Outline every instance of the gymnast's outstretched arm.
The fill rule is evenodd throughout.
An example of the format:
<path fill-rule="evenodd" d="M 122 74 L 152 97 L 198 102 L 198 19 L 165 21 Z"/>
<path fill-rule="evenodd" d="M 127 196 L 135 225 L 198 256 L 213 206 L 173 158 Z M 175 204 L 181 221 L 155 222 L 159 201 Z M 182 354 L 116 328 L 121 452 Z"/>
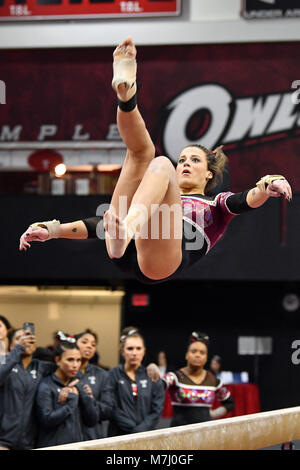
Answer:
<path fill-rule="evenodd" d="M 81 220 L 76 221 L 69 223 L 60 224 L 60 222 L 56 220 L 52 221 L 44 222 L 38 222 L 30 225 L 20 238 L 19 250 L 26 250 L 31 246 L 29 242 L 35 241 L 44 242 L 54 238 L 79 239 L 88 239 L 88 231 L 85 223 Z"/>
<path fill-rule="evenodd" d="M 58 238 L 71 239 L 75 240 L 101 237 L 101 229 L 103 229 L 103 216 L 94 216 L 92 217 L 86 218 L 72 222 L 62 224 L 57 220 L 55 219 L 51 221 L 41 222 L 37 222 L 30 225 L 20 238 L 19 250 L 26 250 L 31 246 L 29 242 L 37 241 L 44 242 L 54 238 Z M 100 232 L 98 234 L 98 228 L 100 228 Z"/>

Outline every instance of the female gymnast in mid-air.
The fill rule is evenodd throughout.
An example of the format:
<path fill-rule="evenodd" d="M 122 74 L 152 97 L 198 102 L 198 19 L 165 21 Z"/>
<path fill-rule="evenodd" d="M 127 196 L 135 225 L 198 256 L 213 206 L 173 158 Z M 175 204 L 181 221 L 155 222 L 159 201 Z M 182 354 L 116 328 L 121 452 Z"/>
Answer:
<path fill-rule="evenodd" d="M 32 223 L 20 238 L 20 250 L 25 250 L 31 246 L 29 242 L 38 241 L 45 241 L 56 238 L 82 239 L 99 237 L 99 222 L 104 224 L 105 238 L 108 255 L 119 268 L 128 273 L 133 272 L 140 281 L 149 284 L 161 282 L 175 278 L 183 269 L 191 266 L 207 253 L 220 238 L 235 215 L 261 206 L 271 197 L 284 197 L 290 201 L 292 197 L 291 187 L 282 175 L 268 175 L 261 178 L 252 189 L 240 193 L 222 192 L 213 197 L 206 196 L 222 179 L 222 173 L 227 159 L 220 146 L 214 152 L 202 146 L 192 143 L 181 151 L 175 169 L 170 159 L 165 156 L 155 157 L 155 149 L 137 105 L 136 68 L 136 48 L 130 36 L 115 49 L 113 66 L 114 74 L 112 84 L 118 99 L 117 120 L 119 132 L 127 148 L 126 157 L 108 209 L 103 217 L 93 217 L 69 223 L 61 223 L 57 220 Z"/>

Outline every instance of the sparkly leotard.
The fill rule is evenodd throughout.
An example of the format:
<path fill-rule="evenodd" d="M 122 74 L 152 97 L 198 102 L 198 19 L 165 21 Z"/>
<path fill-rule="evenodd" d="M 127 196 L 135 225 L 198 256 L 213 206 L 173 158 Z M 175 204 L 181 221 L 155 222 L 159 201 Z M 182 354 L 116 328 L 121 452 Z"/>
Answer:
<path fill-rule="evenodd" d="M 165 375 L 164 380 L 167 384 L 169 393 L 173 407 L 173 418 L 170 426 L 176 426 L 206 421 L 211 419 L 209 411 L 213 404 L 216 397 L 221 402 L 228 412 L 232 410 L 234 406 L 229 390 L 223 385 L 222 381 L 214 376 L 211 372 L 207 371 L 205 378 L 201 384 L 195 384 L 181 369 L 175 372 L 169 372 Z"/>
<path fill-rule="evenodd" d="M 202 195 L 181 195 L 181 200 L 183 212 L 183 220 L 192 226 L 201 234 L 205 241 L 207 246 L 206 252 L 208 252 L 222 236 L 230 222 L 238 213 L 231 212 L 230 208 L 230 198 L 229 201 L 229 208 L 226 201 L 231 197 L 231 203 L 232 201 L 232 196 L 237 196 L 230 192 L 224 192 L 219 194 L 213 199 L 209 199 Z"/>

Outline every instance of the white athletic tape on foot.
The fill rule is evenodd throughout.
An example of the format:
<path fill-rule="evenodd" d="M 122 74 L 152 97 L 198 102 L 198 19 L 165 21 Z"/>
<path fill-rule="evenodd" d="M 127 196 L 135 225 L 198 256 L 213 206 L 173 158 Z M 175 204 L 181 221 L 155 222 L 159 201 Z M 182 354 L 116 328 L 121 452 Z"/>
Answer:
<path fill-rule="evenodd" d="M 122 59 L 113 62 L 113 68 L 114 76 L 112 82 L 112 86 L 117 92 L 117 88 L 121 83 L 125 83 L 130 89 L 136 80 L 137 64 L 135 59 Z"/>

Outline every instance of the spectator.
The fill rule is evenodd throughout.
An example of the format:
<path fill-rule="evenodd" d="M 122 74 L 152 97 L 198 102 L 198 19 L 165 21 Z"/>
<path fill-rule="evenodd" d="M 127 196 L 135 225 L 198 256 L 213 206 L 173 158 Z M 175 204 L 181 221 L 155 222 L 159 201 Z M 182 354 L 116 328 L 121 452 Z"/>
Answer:
<path fill-rule="evenodd" d="M 103 438 L 104 436 L 104 431 L 102 422 L 110 417 L 112 406 L 110 395 L 107 388 L 108 378 L 108 373 L 98 366 L 90 363 L 96 352 L 97 342 L 98 342 L 97 335 L 90 330 L 87 330 L 75 336 L 75 338 L 81 354 L 82 360 L 78 376 L 86 391 L 88 393 L 95 398 L 98 417 L 96 425 L 92 427 L 89 427 L 85 425 L 82 426 L 84 440 L 89 440 Z"/>
<path fill-rule="evenodd" d="M 224 371 L 222 367 L 222 359 L 219 355 L 214 355 L 211 360 L 210 365 L 210 370 L 217 378 L 221 380 L 223 384 L 244 383 L 248 383 L 249 381 L 249 375 L 247 371 L 240 372 Z"/>
<path fill-rule="evenodd" d="M 187 365 L 175 372 L 170 372 L 166 374 L 165 378 L 171 398 L 173 407 L 173 418 L 170 426 L 178 426 L 207 421 L 224 416 L 233 409 L 234 404 L 229 391 L 225 388 L 220 380 L 214 376 L 211 372 L 204 369 L 207 361 L 208 345 L 209 339 L 206 334 L 199 332 L 193 332 L 189 339 L 186 357 Z M 215 395 L 223 405 L 214 410 L 210 410 L 214 401 Z M 155 370 L 155 365 L 151 365 Z"/>
<path fill-rule="evenodd" d="M 83 441 L 82 423 L 87 426 L 93 426 L 97 423 L 98 416 L 95 399 L 85 390 L 84 384 L 80 383 L 78 378 L 76 378 L 81 364 L 81 354 L 74 338 L 69 338 L 62 334 L 62 337 L 66 340 L 59 342 L 54 352 L 54 356 L 57 367 L 56 371 L 42 381 L 37 392 L 36 407 L 37 414 L 40 426 L 38 441 L 38 447 L 46 447 L 75 442 Z"/>
<path fill-rule="evenodd" d="M 163 377 L 167 372 L 167 361 L 166 352 L 163 350 L 162 350 L 158 352 L 157 359 L 157 364 L 160 372 L 160 376 Z"/>
<path fill-rule="evenodd" d="M 150 379 L 145 368 L 142 363 L 145 353 L 145 347 L 143 338 L 137 328 L 133 327 L 129 327 L 123 330 L 120 340 L 121 346 L 121 354 L 124 359 L 124 364 L 117 366 L 109 371 L 109 381 L 111 397 L 114 406 L 108 430 L 108 435 L 113 436 L 140 432 L 154 429 L 160 417 L 163 408 L 165 396 L 163 382 L 159 379 L 155 382 Z"/>
<path fill-rule="evenodd" d="M 209 369 L 216 377 L 220 378 L 220 374 L 222 369 L 222 358 L 218 355 L 214 355 L 211 360 L 210 363 Z"/>
<path fill-rule="evenodd" d="M 11 325 L 7 318 L 1 315 L 0 316 L 0 343 L 3 342 L 4 346 L 4 347 L 0 344 L 0 354 L 2 353 L 7 354 L 9 351 L 9 343 L 8 336 L 12 331 L 13 330 Z"/>
<path fill-rule="evenodd" d="M 157 364 L 159 371 L 160 377 L 163 378 L 169 370 L 174 370 L 174 369 L 168 362 L 166 353 L 164 350 L 160 350 L 157 355 Z M 168 418 L 168 419 L 173 416 L 173 409 L 170 397 L 167 389 L 165 389 L 165 399 L 161 417 L 164 418 Z"/>
<path fill-rule="evenodd" d="M 36 340 L 35 336 L 21 329 L 17 329 L 10 334 L 10 353 L 6 355 L 5 360 L 0 366 L 0 449 L 24 450 L 34 448 L 35 446 L 37 434 L 37 425 L 34 412 L 34 403 L 38 386 L 43 378 L 55 369 L 55 365 L 50 363 L 43 362 L 32 358 L 36 348 Z"/>
<path fill-rule="evenodd" d="M 95 354 L 89 360 L 89 364 L 97 365 L 98 366 L 107 371 L 110 369 L 109 367 L 101 363 L 101 360 L 99 352 L 96 350 Z M 98 337 L 96 333 L 91 331 L 90 329 L 86 329 L 85 332 L 91 332 L 93 336 L 94 335 L 96 342 L 97 344 L 98 342 Z"/>

